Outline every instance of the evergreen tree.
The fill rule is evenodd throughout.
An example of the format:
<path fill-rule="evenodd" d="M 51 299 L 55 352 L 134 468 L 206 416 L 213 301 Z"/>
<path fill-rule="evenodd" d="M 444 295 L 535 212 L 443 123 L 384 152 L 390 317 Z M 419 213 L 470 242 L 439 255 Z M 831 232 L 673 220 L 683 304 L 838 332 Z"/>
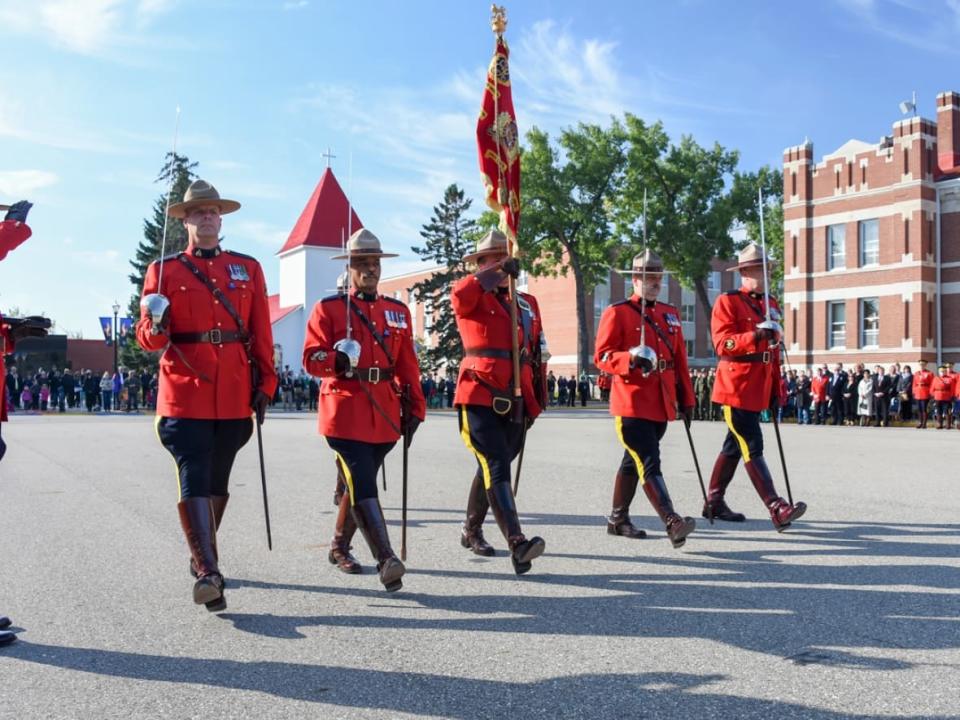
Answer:
<path fill-rule="evenodd" d="M 194 170 L 198 164 L 185 156 L 167 152 L 164 165 L 155 181 L 163 186 L 165 192 L 155 201 L 152 218 L 144 218 L 144 238 L 137 247 L 134 259 L 129 261 L 134 271 L 128 277 L 136 289 L 129 302 L 128 313 L 136 324 L 141 314 L 139 306 L 145 275 L 150 263 L 160 258 L 163 245 L 163 235 L 167 204 L 167 188 L 172 188 L 170 192 L 170 204 L 181 202 L 189 185 L 196 177 Z M 158 363 L 157 356 L 145 353 L 131 336 L 126 345 L 120 348 L 120 364 L 126 368 L 148 368 L 155 371 Z M 167 223 L 166 241 L 164 253 L 168 255 L 184 250 L 187 245 L 187 233 L 181 222 L 172 219 Z"/>
<path fill-rule="evenodd" d="M 426 243 L 421 247 L 411 247 L 424 261 L 437 264 L 441 267 L 428 277 L 412 286 L 416 299 L 425 306 L 425 313 L 432 317 L 431 333 L 434 344 L 422 347 L 420 354 L 424 371 L 434 372 L 444 365 L 448 368 L 458 367 L 463 355 L 463 349 L 451 304 L 450 294 L 453 284 L 469 273 L 462 258 L 473 249 L 480 233 L 476 220 L 464 217 L 473 202 L 454 184 L 448 187 L 440 204 L 433 209 L 433 216 L 420 232 Z"/>

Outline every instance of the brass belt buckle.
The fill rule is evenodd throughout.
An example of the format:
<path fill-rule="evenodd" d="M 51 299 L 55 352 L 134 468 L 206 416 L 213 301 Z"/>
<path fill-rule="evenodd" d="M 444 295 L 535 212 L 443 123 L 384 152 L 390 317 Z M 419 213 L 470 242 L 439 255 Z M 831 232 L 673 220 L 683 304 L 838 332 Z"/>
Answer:
<path fill-rule="evenodd" d="M 218 344 L 222 343 L 222 332 L 218 327 L 217 329 L 213 329 L 209 332 L 210 342 L 213 344 Z"/>
<path fill-rule="evenodd" d="M 368 382 L 372 384 L 377 384 L 380 380 L 380 367 L 370 367 L 367 372 L 368 378 Z"/>
<path fill-rule="evenodd" d="M 771 351 L 767 350 L 762 352 L 762 360 L 763 364 L 769 364 L 771 360 Z"/>
<path fill-rule="evenodd" d="M 509 398 L 497 397 L 493 398 L 492 406 L 493 410 L 499 415 L 503 416 L 508 414 L 512 407 L 512 402 Z"/>
<path fill-rule="evenodd" d="M 667 370 L 667 361 L 662 358 L 658 360 L 658 368 L 660 372 L 663 372 L 666 368 Z"/>

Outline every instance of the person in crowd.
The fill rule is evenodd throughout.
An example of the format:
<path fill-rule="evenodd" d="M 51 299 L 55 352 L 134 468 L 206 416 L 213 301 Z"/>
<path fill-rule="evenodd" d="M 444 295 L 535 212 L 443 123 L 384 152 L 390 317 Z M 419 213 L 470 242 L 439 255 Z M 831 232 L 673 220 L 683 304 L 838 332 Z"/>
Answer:
<path fill-rule="evenodd" d="M 926 429 L 928 420 L 928 409 L 932 395 L 932 385 L 935 377 L 933 373 L 927 369 L 927 361 L 921 358 L 918 362 L 918 370 L 913 376 L 912 387 L 913 395 L 918 418 L 917 429 Z"/>
<path fill-rule="evenodd" d="M 100 381 L 101 403 L 101 411 L 105 413 L 111 411 L 112 405 L 114 382 L 109 372 L 105 370 Z"/>
<path fill-rule="evenodd" d="M 100 383 L 97 377 L 88 369 L 85 374 L 83 385 L 84 391 L 84 402 L 88 413 L 92 413 L 99 406 L 101 399 L 101 394 Z"/>
<path fill-rule="evenodd" d="M 834 368 L 833 372 L 828 385 L 828 395 L 832 425 L 843 425 L 845 418 L 845 406 L 844 397 L 849 379 L 848 374 L 843 368 L 842 363 L 837 363 Z"/>
<path fill-rule="evenodd" d="M 869 426 L 875 413 L 875 401 L 874 396 L 875 386 L 873 377 L 869 370 L 864 369 L 857 387 L 858 397 L 858 410 L 859 423 L 861 427 Z"/>
<path fill-rule="evenodd" d="M 578 383 L 578 393 L 582 407 L 586 407 L 588 398 L 590 395 L 590 384 L 585 372 L 582 372 Z"/>
<path fill-rule="evenodd" d="M 874 385 L 874 396 L 876 423 L 877 427 L 884 426 L 889 428 L 890 422 L 890 405 L 893 394 L 894 380 L 891 376 L 886 373 L 882 365 L 876 365 L 873 381 Z"/>
<path fill-rule="evenodd" d="M 956 389 L 956 376 L 951 373 L 949 365 L 943 364 L 939 369 L 939 374 L 933 380 L 931 387 L 931 393 L 936 404 L 937 422 L 937 429 L 943 429 L 946 421 L 948 429 L 952 429 L 953 423 L 952 407 Z"/>
<path fill-rule="evenodd" d="M 900 420 L 903 422 L 912 422 L 913 398 L 913 377 L 910 365 L 905 364 L 898 378 L 897 391 L 900 401 Z"/>
<path fill-rule="evenodd" d="M 815 375 L 811 381 L 811 390 L 814 406 L 814 424 L 819 425 L 826 423 L 828 402 L 828 386 L 829 380 L 825 375 L 823 368 L 818 368 Z"/>
<path fill-rule="evenodd" d="M 135 370 L 129 370 L 125 383 L 127 393 L 126 412 L 139 412 L 140 386 L 140 380 Z"/>

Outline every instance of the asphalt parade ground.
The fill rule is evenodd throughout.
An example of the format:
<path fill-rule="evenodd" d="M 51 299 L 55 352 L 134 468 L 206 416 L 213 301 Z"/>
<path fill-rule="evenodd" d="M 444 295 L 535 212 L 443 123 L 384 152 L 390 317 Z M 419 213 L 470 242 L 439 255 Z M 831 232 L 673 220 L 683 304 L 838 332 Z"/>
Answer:
<path fill-rule="evenodd" d="M 9 448 L 0 470 L 0 613 L 12 617 L 20 640 L 0 650 L 0 717 L 5 718 L 789 718 L 960 717 L 960 522 L 958 518 L 960 431 L 785 426 L 782 431 L 795 499 L 809 503 L 807 515 L 785 534 L 775 533 L 741 466 L 728 494 L 729 504 L 749 516 L 746 524 L 710 524 L 699 518 L 701 495 L 682 424 L 672 423 L 663 441 L 664 475 L 678 511 L 698 517 L 698 528 L 681 550 L 672 549 L 641 490 L 633 506 L 633 519 L 651 536 L 631 541 L 604 532 L 614 472 L 622 452 L 605 411 L 553 411 L 536 422 L 528 438 L 518 502 L 526 533 L 544 536 L 548 550 L 528 575 L 517 578 L 491 516 L 485 530 L 499 555 L 482 559 L 459 547 L 459 529 L 474 464 L 459 438 L 455 415 L 433 412 L 418 432 L 410 456 L 408 570 L 401 592 L 383 593 L 368 550 L 358 534 L 353 546 L 366 574 L 348 577 L 327 563 L 326 555 L 333 524 L 334 459 L 308 414 L 271 415 L 263 428 L 275 549 L 266 548 L 256 441 L 243 449 L 234 468 L 231 500 L 219 538 L 229 608 L 215 615 L 192 603 L 187 550 L 178 524 L 173 461 L 156 440 L 151 417 L 16 417 L 2 429 Z M 401 452 L 390 454 L 383 502 L 395 548 L 400 546 Z M 725 431 L 721 423 L 694 423 L 693 431 L 703 471 L 708 474 Z M 767 456 L 779 490 L 785 494 L 772 426 L 766 425 Z"/>

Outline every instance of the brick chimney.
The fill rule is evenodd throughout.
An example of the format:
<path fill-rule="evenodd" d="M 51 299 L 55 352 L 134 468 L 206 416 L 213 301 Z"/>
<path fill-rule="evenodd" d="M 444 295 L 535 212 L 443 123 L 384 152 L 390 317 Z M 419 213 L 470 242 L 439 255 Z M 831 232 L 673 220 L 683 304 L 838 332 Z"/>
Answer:
<path fill-rule="evenodd" d="M 937 94 L 937 135 L 938 153 L 936 175 L 960 171 L 960 93 L 950 91 Z"/>

